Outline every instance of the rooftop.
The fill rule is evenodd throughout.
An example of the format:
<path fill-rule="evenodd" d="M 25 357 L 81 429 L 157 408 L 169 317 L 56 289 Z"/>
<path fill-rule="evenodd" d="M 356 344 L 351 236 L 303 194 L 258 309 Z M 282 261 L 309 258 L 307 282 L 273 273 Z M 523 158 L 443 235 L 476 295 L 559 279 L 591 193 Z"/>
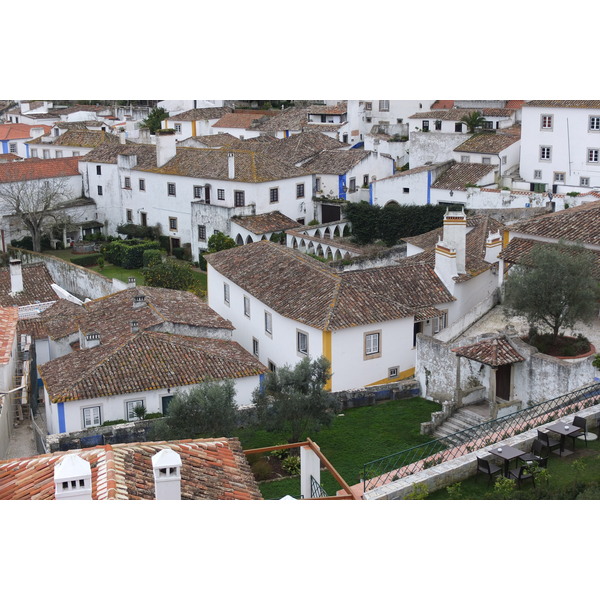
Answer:
<path fill-rule="evenodd" d="M 58 300 L 58 296 L 51 287 L 53 281 L 44 263 L 22 264 L 23 291 L 11 296 L 11 280 L 9 267 L 0 268 L 0 306 L 25 306 L 39 302 L 48 302 Z"/>
<path fill-rule="evenodd" d="M 295 228 L 299 226 L 298 222 L 284 215 L 278 211 L 257 215 L 243 216 L 233 216 L 232 221 L 238 224 L 254 234 L 259 235 L 273 232 L 277 232 Z"/>
<path fill-rule="evenodd" d="M 18 307 L 0 307 L 0 364 L 4 364 L 8 363 L 12 355 L 12 350 L 17 328 L 18 318 Z"/>
<path fill-rule="evenodd" d="M 80 176 L 78 165 L 80 157 L 65 157 L 67 158 L 41 159 L 34 158 L 21 161 L 8 162 L 0 164 L 0 183 L 4 183 L 62 177 Z"/>
<path fill-rule="evenodd" d="M 209 107 L 205 108 L 200 108 L 192 109 L 172 115 L 166 118 L 167 121 L 196 121 L 218 119 L 228 113 L 232 112 L 232 109 L 228 107 Z"/>
<path fill-rule="evenodd" d="M 477 163 L 464 163 L 456 163 L 451 166 L 438 177 L 431 187 L 436 189 L 453 190 L 467 190 L 467 184 L 476 185 L 485 178 L 488 183 L 492 183 L 487 176 L 498 168 L 497 165 Z"/>
<path fill-rule="evenodd" d="M 8 123 L 6 124 L 0 124 L 0 140 L 27 139 L 31 138 L 31 129 L 39 127 L 43 127 L 47 134 L 51 129 L 51 127 L 47 125 L 37 126 L 19 123 L 18 124 Z"/>
<path fill-rule="evenodd" d="M 516 136 L 506 135 L 494 133 L 482 133 L 473 136 L 455 148 L 454 151 L 459 152 L 468 152 L 490 154 L 496 154 L 514 144 L 519 142 L 520 138 Z"/>

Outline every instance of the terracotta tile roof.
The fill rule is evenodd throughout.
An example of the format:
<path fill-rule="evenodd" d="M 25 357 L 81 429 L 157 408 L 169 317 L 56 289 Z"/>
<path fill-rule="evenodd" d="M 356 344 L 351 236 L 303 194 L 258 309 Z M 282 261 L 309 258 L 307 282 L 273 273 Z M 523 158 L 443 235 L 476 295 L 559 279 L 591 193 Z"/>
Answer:
<path fill-rule="evenodd" d="M 418 113 L 414 114 L 409 117 L 411 119 L 438 119 L 444 121 L 462 121 L 465 117 L 473 112 L 480 112 L 484 116 L 511 117 L 514 113 L 514 109 L 504 108 L 453 108 L 445 111 L 436 110 Z"/>
<path fill-rule="evenodd" d="M 277 180 L 307 175 L 306 170 L 281 162 L 278 158 L 262 152 L 255 152 L 246 150 L 201 148 L 191 148 L 179 147 L 175 157 L 159 168 L 142 169 L 164 174 L 170 174 L 198 178 L 205 178 L 225 180 L 230 180 L 228 168 L 228 155 L 231 151 L 234 155 L 235 169 L 235 176 L 232 180 L 256 183 L 260 182 Z"/>
<path fill-rule="evenodd" d="M 398 172 L 388 177 L 377 179 L 380 181 L 391 179 L 400 178 L 416 174 L 423 172 L 432 171 L 444 165 L 451 165 L 455 164 L 455 160 L 451 160 L 444 163 L 437 163 L 429 165 L 425 165 L 417 167 L 404 171 Z"/>
<path fill-rule="evenodd" d="M 39 339 L 47 337 L 56 340 L 78 332 L 79 327 L 77 321 L 77 317 L 85 314 L 86 310 L 84 306 L 75 303 L 61 298 L 55 302 L 52 306 L 43 311 L 39 316 L 32 318 L 19 321 L 19 333 L 26 333 L 32 336 L 33 339 Z"/>
<path fill-rule="evenodd" d="M 492 367 L 497 367 L 524 361 L 525 359 L 516 351 L 505 337 L 483 340 L 477 343 L 452 349 L 458 356 L 461 356 Z"/>
<path fill-rule="evenodd" d="M 322 263 L 298 251 L 266 241 L 262 241 L 213 254 L 206 257 L 211 266 L 281 315 L 322 330 L 332 330 L 412 316 L 416 307 L 447 302 L 453 299 L 429 266 L 412 265 L 361 270 L 339 273 Z"/>
<path fill-rule="evenodd" d="M 262 119 L 268 118 L 269 113 L 267 111 L 263 112 L 257 112 L 242 111 L 238 112 L 232 112 L 224 114 L 217 122 L 211 126 L 216 129 L 221 128 L 234 128 L 249 129 L 253 123 Z"/>
<path fill-rule="evenodd" d="M 61 108 L 53 108 L 52 111 L 59 115 L 66 115 L 81 111 L 86 112 L 93 112 L 97 113 L 102 112 L 112 112 L 112 107 L 105 105 L 96 105 L 76 104 L 67 107 Z"/>
<path fill-rule="evenodd" d="M 455 148 L 454 151 L 457 152 L 489 153 L 496 154 L 514 144 L 519 142 L 520 138 L 515 136 L 491 133 L 481 133 L 473 136 Z"/>
<path fill-rule="evenodd" d="M 456 163 L 439 176 L 437 180 L 432 184 L 431 188 L 450 190 L 467 190 L 467 184 L 478 185 L 478 182 L 482 180 L 487 175 L 497 169 L 497 165 L 476 163 Z"/>
<path fill-rule="evenodd" d="M 233 216 L 231 220 L 253 233 L 259 235 L 274 232 L 278 232 L 299 227 L 299 223 L 277 211 L 258 215 L 244 216 Z"/>
<path fill-rule="evenodd" d="M 434 110 L 446 109 L 450 109 L 454 107 L 454 100 L 437 100 L 432 104 L 431 109 Z"/>
<path fill-rule="evenodd" d="M 316 104 L 308 106 L 305 110 L 307 114 L 318 114 L 343 115 L 347 113 L 347 102 L 343 101 L 334 105 L 324 105 Z"/>
<path fill-rule="evenodd" d="M 506 102 L 505 108 L 514 109 L 518 109 L 522 107 L 525 103 L 525 101 L 523 100 L 510 100 Z"/>
<path fill-rule="evenodd" d="M 582 204 L 576 207 L 536 217 L 523 222 L 516 223 L 510 227 L 511 231 L 553 239 L 564 239 L 568 241 L 600 245 L 600 201 L 595 201 Z"/>
<path fill-rule="evenodd" d="M 11 283 L 10 272 L 8 267 L 0 269 L 0 306 L 24 306 L 38 302 L 46 302 L 59 300 L 51 285 L 53 281 L 44 263 L 34 263 L 36 264 L 22 264 L 23 291 L 18 293 L 13 296 L 10 294 L 11 288 Z"/>
<path fill-rule="evenodd" d="M 18 123 L 18 124 L 9 123 L 5 124 L 0 124 L 0 140 L 26 139 L 31 138 L 31 129 L 41 127 L 27 124 Z M 51 129 L 51 127 L 47 125 L 42 125 L 46 133 L 47 134 Z"/>
<path fill-rule="evenodd" d="M 572 108 L 595 109 L 595 110 L 600 109 L 600 100 L 533 100 L 525 102 L 524 107 L 557 108 Z"/>
<path fill-rule="evenodd" d="M 154 499 L 155 493 L 151 456 L 166 448 L 174 450 L 181 457 L 181 496 L 183 500 L 223 500 L 227 499 L 254 500 L 262 499 L 259 489 L 237 438 L 214 438 L 171 442 L 150 442 L 99 446 L 90 449 L 69 451 L 10 460 L 0 461 L 0 500 L 54 500 L 54 467 L 66 454 L 75 454 L 90 462 L 92 477 L 92 500 L 117 500 Z"/>
<path fill-rule="evenodd" d="M 541 245 L 548 245 L 552 242 L 541 242 L 525 238 L 514 237 L 498 256 L 510 264 L 522 264 L 527 265 L 529 262 L 528 258 L 530 253 L 534 246 Z M 600 280 L 600 250 L 590 250 L 594 256 L 594 261 L 592 269 L 593 274 L 596 279 Z"/>
<path fill-rule="evenodd" d="M 40 144 L 56 146 L 69 146 L 87 148 L 94 148 L 104 144 L 120 144 L 120 140 L 118 136 L 101 130 L 90 130 L 82 128 L 69 128 L 69 130 L 62 134 L 52 141 L 42 141 L 41 137 L 31 141 L 30 144 Z"/>
<path fill-rule="evenodd" d="M 210 380 L 232 379 L 263 374 L 268 369 L 253 356 L 233 341 L 209 338 L 189 337 L 153 331 L 142 331 L 93 348 L 79 350 L 55 359 L 40 366 L 39 370 L 51 402 L 56 403 L 126 394 L 149 390 L 187 386 Z"/>
<path fill-rule="evenodd" d="M 192 109 L 167 117 L 167 122 L 184 121 L 200 121 L 218 119 L 227 114 L 232 112 L 232 109 L 228 107 L 209 107 L 205 108 L 200 108 Z"/>
<path fill-rule="evenodd" d="M 13 153 L 3 153 L 5 154 L 0 154 L 0 162 L 20 161 L 24 160 L 23 157 Z"/>
<path fill-rule="evenodd" d="M 137 168 L 144 169 L 156 168 L 156 155 L 157 153 L 156 146 L 152 144 L 140 144 L 127 142 L 126 144 L 115 144 L 109 143 L 98 146 L 82 157 L 79 157 L 82 162 L 103 163 L 116 164 L 118 159 L 118 155 L 124 155 L 128 156 L 133 155 L 137 156 Z"/>
<path fill-rule="evenodd" d="M 22 161 L 0 164 L 0 183 L 61 177 L 68 177 L 80 175 L 78 167 L 78 164 L 81 157 L 65 157 L 67 158 L 41 159 L 27 159 Z"/>
<path fill-rule="evenodd" d="M 304 168 L 309 170 L 313 173 L 335 174 L 340 175 L 346 173 L 355 166 L 370 155 L 370 152 L 362 149 L 338 150 L 323 150 L 313 158 L 307 161 L 303 165 Z"/>
<path fill-rule="evenodd" d="M 8 363 L 11 357 L 12 349 L 17 330 L 18 316 L 18 307 L 0 307 L 0 364 L 4 364 Z"/>
<path fill-rule="evenodd" d="M 242 140 L 228 133 L 219 133 L 221 134 L 216 134 L 200 136 L 193 136 L 185 140 L 183 140 L 177 145 L 185 146 L 188 139 L 196 141 L 206 145 L 206 146 L 215 148 L 235 146 L 239 147 L 243 146 L 246 140 Z"/>
<path fill-rule="evenodd" d="M 268 117 L 253 124 L 249 129 L 254 129 L 267 132 L 288 131 L 301 131 L 306 124 L 308 119 L 306 108 L 298 107 L 291 107 Z"/>

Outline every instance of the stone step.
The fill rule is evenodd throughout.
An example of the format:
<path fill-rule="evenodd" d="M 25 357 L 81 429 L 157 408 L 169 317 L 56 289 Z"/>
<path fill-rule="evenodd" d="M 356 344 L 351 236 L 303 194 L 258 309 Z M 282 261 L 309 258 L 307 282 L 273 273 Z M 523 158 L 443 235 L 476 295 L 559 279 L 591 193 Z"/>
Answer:
<path fill-rule="evenodd" d="M 485 422 L 485 418 L 479 414 L 473 412 L 466 408 L 461 408 L 454 415 L 443 423 L 434 433 L 435 438 L 441 438 L 452 435 L 452 440 L 453 444 L 462 441 L 468 441 L 470 438 L 470 434 L 461 435 L 461 431 L 473 427 L 481 423 Z"/>

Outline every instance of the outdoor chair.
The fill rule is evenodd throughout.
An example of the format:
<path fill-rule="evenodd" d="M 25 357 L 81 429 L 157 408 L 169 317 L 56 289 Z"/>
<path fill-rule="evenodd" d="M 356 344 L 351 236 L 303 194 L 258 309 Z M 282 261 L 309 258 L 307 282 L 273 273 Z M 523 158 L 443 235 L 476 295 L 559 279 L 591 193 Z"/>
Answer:
<path fill-rule="evenodd" d="M 535 488 L 535 482 L 534 477 L 532 473 L 528 472 L 528 465 L 521 465 L 519 468 L 513 469 L 509 471 L 509 479 L 516 479 L 519 489 L 522 481 L 531 480 L 534 488 Z"/>
<path fill-rule="evenodd" d="M 582 432 L 572 434 L 568 435 L 573 439 L 573 449 L 575 446 L 575 439 L 584 440 L 587 448 L 588 439 L 590 441 L 596 440 L 598 436 L 595 434 L 588 432 L 587 421 L 586 419 L 580 416 L 575 416 L 573 420 L 573 425 L 582 429 Z"/>
<path fill-rule="evenodd" d="M 561 441 L 550 437 L 547 432 L 543 432 L 539 430 L 537 432 L 537 436 L 543 446 L 547 448 L 548 452 L 561 447 Z"/>
<path fill-rule="evenodd" d="M 532 444 L 531 451 L 519 457 L 520 460 L 528 465 L 534 464 L 534 463 L 543 468 L 546 468 L 548 459 L 549 449 L 542 444 L 541 440 L 535 439 Z"/>
<path fill-rule="evenodd" d="M 494 476 L 496 476 L 501 473 L 502 469 L 501 467 L 493 463 L 490 463 L 488 460 L 477 457 L 477 472 L 484 474 L 488 476 L 488 485 L 492 481 Z"/>

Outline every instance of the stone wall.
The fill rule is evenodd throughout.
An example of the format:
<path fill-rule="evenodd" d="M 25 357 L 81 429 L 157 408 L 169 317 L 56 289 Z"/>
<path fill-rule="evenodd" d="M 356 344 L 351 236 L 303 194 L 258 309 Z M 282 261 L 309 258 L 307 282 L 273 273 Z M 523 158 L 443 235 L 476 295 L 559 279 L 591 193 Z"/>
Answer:
<path fill-rule="evenodd" d="M 420 396 L 420 390 L 418 382 L 413 379 L 408 379 L 397 382 L 364 388 L 335 392 L 333 395 L 340 401 L 342 410 L 364 406 L 371 406 L 384 401 Z"/>

